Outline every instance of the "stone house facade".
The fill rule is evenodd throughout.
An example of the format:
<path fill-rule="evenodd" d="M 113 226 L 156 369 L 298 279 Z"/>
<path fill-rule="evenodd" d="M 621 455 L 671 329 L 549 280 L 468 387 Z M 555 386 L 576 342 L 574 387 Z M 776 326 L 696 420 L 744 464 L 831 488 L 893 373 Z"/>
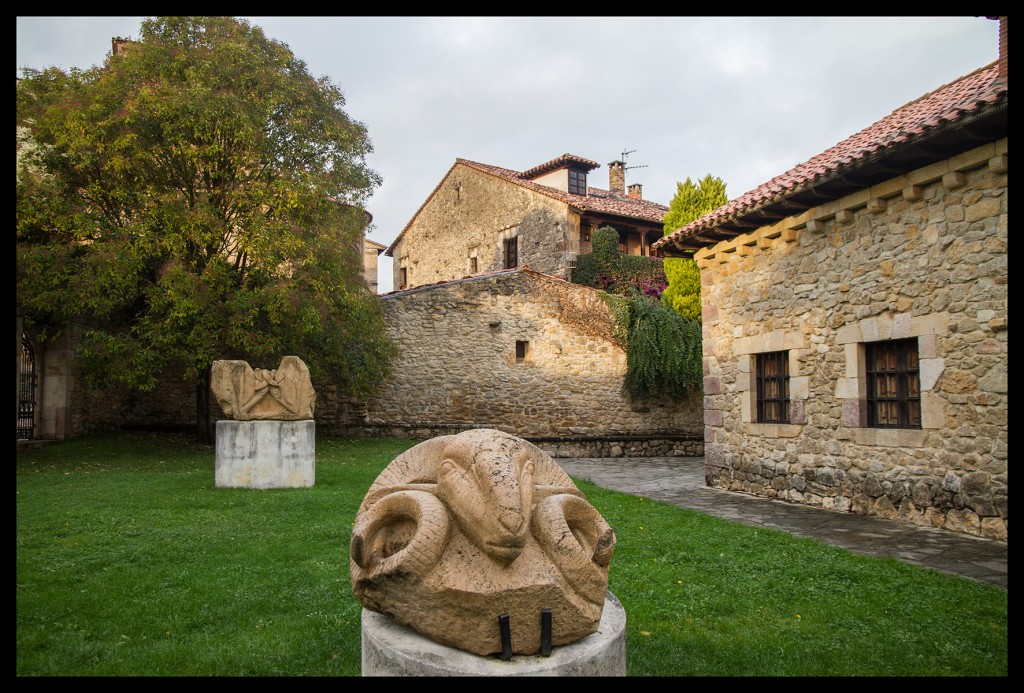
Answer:
<path fill-rule="evenodd" d="M 709 486 L 837 510 L 877 516 L 1004 540 L 1008 534 L 1008 341 L 1007 320 L 1008 240 L 1006 19 L 1002 18 L 999 60 L 914 101 L 830 149 L 666 237 L 654 249 L 666 257 L 692 253 L 701 270 L 705 373 L 704 402 L 706 475 Z"/>
<path fill-rule="evenodd" d="M 558 158 L 521 172 L 461 159 L 457 160 L 384 254 L 393 259 L 393 286 L 399 290 L 500 270 L 524 266 L 556 277 L 569 278 L 578 253 L 590 253 L 590 233 L 608 224 L 619 230 L 621 251 L 646 256 L 652 243 L 662 237 L 666 206 L 644 200 L 640 184 L 625 186 L 625 162 L 616 161 L 609 163 L 609 190 L 589 186 L 588 173 L 599 166 L 596 162 L 566 153 Z"/>
<path fill-rule="evenodd" d="M 321 427 L 333 434 L 374 434 L 422 439 L 479 427 L 493 427 L 527 439 L 558 456 L 699 455 L 703 450 L 703 424 L 699 393 L 689 402 L 658 401 L 632 407 L 623 387 L 627 356 L 613 337 L 613 318 L 599 291 L 525 268 L 515 268 L 382 295 L 390 333 L 400 349 L 393 375 L 369 401 L 339 407 L 333 426 L 327 421 Z"/>
<path fill-rule="evenodd" d="M 365 237 L 364 232 L 363 241 L 363 253 L 362 251 L 364 277 L 370 290 L 375 294 L 378 293 L 379 282 L 378 279 L 378 259 L 380 254 L 386 250 L 387 246 Z"/>

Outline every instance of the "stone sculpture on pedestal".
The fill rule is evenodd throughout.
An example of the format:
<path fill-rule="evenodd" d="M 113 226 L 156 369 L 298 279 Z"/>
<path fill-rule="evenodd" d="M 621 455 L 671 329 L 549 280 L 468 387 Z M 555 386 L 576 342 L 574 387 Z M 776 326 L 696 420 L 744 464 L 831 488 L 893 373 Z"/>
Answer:
<path fill-rule="evenodd" d="M 609 564 L 617 541 L 613 530 L 551 457 L 529 441 L 492 429 L 478 429 L 424 441 L 394 459 L 371 485 L 357 513 L 350 544 L 351 588 L 366 609 L 393 617 L 395 621 L 436 642 L 479 655 L 547 654 L 551 647 L 572 643 L 598 630 L 607 594 Z"/>
<path fill-rule="evenodd" d="M 215 483 L 217 487 L 272 488 L 313 487 L 315 479 L 315 428 L 314 413 L 316 397 L 308 368 L 297 356 L 285 356 L 277 369 L 252 369 L 245 360 L 221 360 L 213 362 L 211 372 L 211 389 L 227 420 L 218 421 L 216 427 L 216 468 Z"/>

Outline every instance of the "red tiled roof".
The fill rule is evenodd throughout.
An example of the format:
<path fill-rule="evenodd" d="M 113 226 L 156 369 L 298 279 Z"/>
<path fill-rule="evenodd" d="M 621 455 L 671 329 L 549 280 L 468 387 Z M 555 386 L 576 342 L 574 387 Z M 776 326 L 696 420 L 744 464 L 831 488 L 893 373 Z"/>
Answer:
<path fill-rule="evenodd" d="M 941 87 L 895 110 L 887 116 L 825 151 L 655 242 L 651 248 L 655 250 L 738 218 L 767 204 L 777 202 L 797 191 L 812 188 L 825 177 L 832 178 L 862 163 L 868 158 L 883 155 L 887 149 L 918 140 L 945 125 L 961 121 L 1007 96 L 1007 82 L 1000 78 L 997 61 Z"/>
<path fill-rule="evenodd" d="M 527 173 L 537 175 L 539 170 L 556 162 L 565 162 L 571 161 L 599 166 L 594 162 L 569 154 L 565 154 L 558 158 L 525 172 L 521 172 L 459 158 L 456 161 L 389 247 L 385 254 L 390 255 L 420 212 L 437 191 L 454 168 L 459 165 L 465 165 L 487 174 L 506 180 L 522 187 L 566 203 L 580 212 L 589 212 L 620 216 L 660 224 L 669 207 L 653 202 L 612 193 L 606 190 L 589 187 L 586 196 L 573 194 L 533 182 L 527 178 Z"/>
<path fill-rule="evenodd" d="M 571 167 L 576 164 L 575 168 L 585 168 L 589 171 L 601 166 L 597 162 L 567 153 L 559 157 L 522 172 L 522 177 L 530 179 L 535 178 L 545 173 L 565 167 Z"/>

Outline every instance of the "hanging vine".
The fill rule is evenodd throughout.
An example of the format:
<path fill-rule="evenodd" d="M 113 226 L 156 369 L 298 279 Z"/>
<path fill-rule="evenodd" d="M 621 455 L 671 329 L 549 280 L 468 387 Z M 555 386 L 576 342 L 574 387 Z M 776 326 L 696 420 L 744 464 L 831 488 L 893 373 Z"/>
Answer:
<path fill-rule="evenodd" d="M 596 231 L 593 237 L 593 253 L 580 256 L 572 278 L 574 282 L 598 288 L 613 318 L 615 325 L 613 336 L 626 352 L 627 362 L 624 389 L 635 404 L 662 397 L 679 401 L 701 392 L 703 385 L 702 338 L 700 321 L 681 314 L 660 302 L 661 290 L 651 290 L 652 283 L 662 280 L 659 288 L 664 289 L 663 277 L 653 273 L 661 272 L 660 264 L 653 258 L 624 255 L 618 249 L 618 232 L 609 226 Z"/>

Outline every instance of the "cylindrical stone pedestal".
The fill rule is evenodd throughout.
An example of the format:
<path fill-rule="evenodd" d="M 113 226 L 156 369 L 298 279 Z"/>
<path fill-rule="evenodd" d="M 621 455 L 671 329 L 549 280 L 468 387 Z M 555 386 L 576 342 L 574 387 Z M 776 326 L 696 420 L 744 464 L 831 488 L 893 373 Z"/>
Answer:
<path fill-rule="evenodd" d="M 215 487 L 220 488 L 239 487 L 260 489 L 313 487 L 315 479 L 315 422 L 311 420 L 286 421 L 278 420 L 256 420 L 248 421 L 222 420 L 217 422 L 215 446 L 216 450 Z"/>
<path fill-rule="evenodd" d="M 484 657 L 439 644 L 395 622 L 389 617 L 366 609 L 362 609 L 362 676 L 601 676 L 626 676 L 625 613 L 621 603 L 608 591 L 598 630 L 577 642 L 553 648 L 550 655 L 516 655 L 506 661 L 497 656 Z"/>

